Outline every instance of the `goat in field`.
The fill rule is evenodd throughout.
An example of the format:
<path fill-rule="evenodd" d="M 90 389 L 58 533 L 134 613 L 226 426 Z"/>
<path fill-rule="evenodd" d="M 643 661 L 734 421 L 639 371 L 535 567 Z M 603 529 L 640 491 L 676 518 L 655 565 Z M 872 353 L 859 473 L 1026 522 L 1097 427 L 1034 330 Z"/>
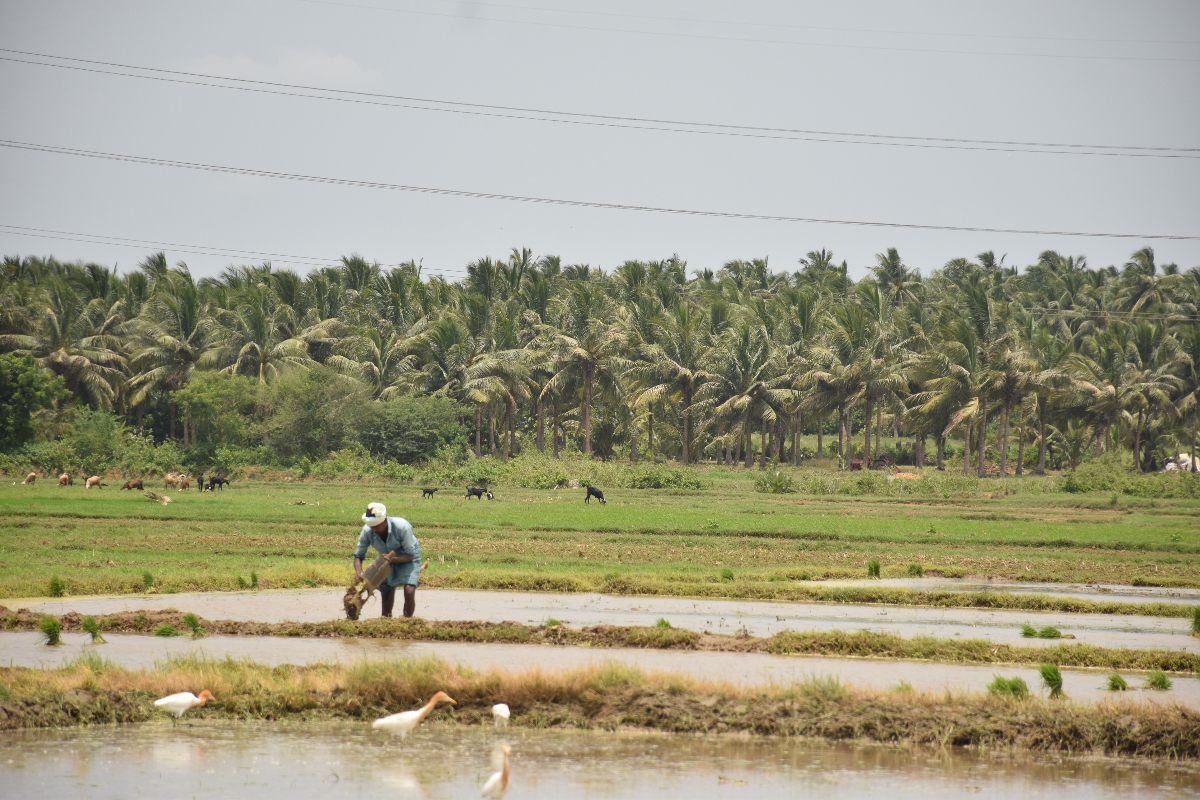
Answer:
<path fill-rule="evenodd" d="M 85 485 L 85 490 L 93 487 L 94 486 L 97 488 L 103 488 L 104 484 L 102 484 L 100 476 L 93 476 L 88 478 Z"/>
<path fill-rule="evenodd" d="M 435 493 L 440 489 L 437 488 L 422 488 L 422 499 L 429 498 L 433 498 Z"/>
<path fill-rule="evenodd" d="M 67 473 L 61 473 L 58 478 L 58 486 L 61 487 L 73 485 L 73 478 Z"/>
<path fill-rule="evenodd" d="M 489 501 L 494 499 L 493 494 L 489 490 L 482 488 L 468 487 L 465 499 L 469 499 L 472 497 L 482 500 L 485 495 Z"/>
<path fill-rule="evenodd" d="M 606 504 L 602 491 L 595 487 L 589 485 L 586 488 L 585 503 L 589 503 L 594 496 L 599 502 L 601 504 Z"/>
<path fill-rule="evenodd" d="M 129 480 L 120 488 L 123 490 L 131 490 L 135 489 L 140 491 L 144 491 L 143 482 L 142 480 Z"/>
<path fill-rule="evenodd" d="M 224 477 L 210 476 L 209 481 L 209 491 L 212 492 L 219 488 L 223 491 L 224 486 L 230 484 L 230 481 Z"/>

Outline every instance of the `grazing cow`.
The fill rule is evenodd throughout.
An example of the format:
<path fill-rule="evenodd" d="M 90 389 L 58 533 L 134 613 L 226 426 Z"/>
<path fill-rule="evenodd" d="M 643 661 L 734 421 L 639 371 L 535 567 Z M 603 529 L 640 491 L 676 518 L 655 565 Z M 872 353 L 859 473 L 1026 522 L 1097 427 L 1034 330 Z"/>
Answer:
<path fill-rule="evenodd" d="M 93 476 L 88 478 L 86 482 L 85 489 L 89 489 L 94 486 L 97 488 L 103 488 L 104 484 L 101 483 L 101 478 L 98 476 Z"/>
<path fill-rule="evenodd" d="M 123 490 L 131 490 L 135 489 L 140 491 L 144 491 L 143 482 L 142 480 L 129 480 L 120 488 Z"/>
<path fill-rule="evenodd" d="M 173 472 L 166 475 L 164 488 L 177 488 L 183 480 L 183 475 Z"/>
<path fill-rule="evenodd" d="M 73 485 L 73 477 L 66 473 L 59 474 L 58 482 L 58 486 L 61 487 Z"/>
<path fill-rule="evenodd" d="M 37 478 L 37 474 L 34 472 L 32 472 L 27 475 L 25 479 L 21 485 L 33 485 Z"/>
<path fill-rule="evenodd" d="M 190 489 L 190 479 L 184 475 L 179 484 L 179 490 L 182 491 Z"/>
<path fill-rule="evenodd" d="M 594 496 L 599 502 L 601 504 L 606 504 L 602 491 L 595 487 L 589 485 L 586 488 L 585 503 L 589 503 Z"/>
<path fill-rule="evenodd" d="M 224 486 L 230 484 L 230 481 L 224 477 L 210 476 L 209 481 L 209 491 L 211 492 L 219 488 L 223 491 Z"/>
<path fill-rule="evenodd" d="M 469 499 L 472 497 L 482 500 L 485 495 L 489 501 L 494 499 L 493 494 L 488 489 L 471 487 L 466 489 L 467 493 L 464 499 Z"/>
<path fill-rule="evenodd" d="M 437 488 L 422 488 L 422 499 L 429 498 L 433 498 L 435 493 L 440 489 Z"/>

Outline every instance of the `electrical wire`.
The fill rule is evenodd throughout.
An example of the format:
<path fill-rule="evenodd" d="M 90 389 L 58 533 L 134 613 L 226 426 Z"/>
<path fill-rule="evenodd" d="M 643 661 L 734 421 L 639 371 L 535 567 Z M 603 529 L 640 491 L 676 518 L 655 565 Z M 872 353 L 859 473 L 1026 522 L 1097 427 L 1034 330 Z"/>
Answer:
<path fill-rule="evenodd" d="M 1200 240 L 1200 235 L 1122 233 L 1019 229 L 838 219 L 677 208 L 531 196 L 389 183 L 226 166 L 88 150 L 0 139 L 0 147 L 129 163 L 332 185 L 437 195 L 585 208 L 632 211 L 712 218 L 840 225 L 852 226 L 963 232 L 1003 233 L 1029 235 L 1127 239 L 1182 240 Z"/>
<path fill-rule="evenodd" d="M 1156 57 L 1103 55 L 1081 55 L 1057 53 L 1029 53 L 865 45 L 752 38 L 629 29 L 512 19 L 416 10 L 323 0 L 301 0 L 310 4 L 382 11 L 419 16 L 506 24 L 572 30 L 618 33 L 708 41 L 715 41 L 838 49 L 982 56 L 993 56 L 1025 58 L 1169 62 L 1200 62 L 1200 58 Z"/>
<path fill-rule="evenodd" d="M 1000 34 L 954 33 L 841 27 L 750 22 L 734 20 L 673 17 L 565 8 L 557 8 L 471 1 L 471 5 L 481 7 L 621 18 L 680 23 L 725 25 L 779 29 L 791 29 L 874 34 L 1018 40 L 1135 44 L 1167 44 L 1190 45 L 1200 44 L 1200 41 L 1190 40 L 1121 39 L 1101 38 L 1036 36 Z M 341 3 L 331 3 L 320 0 L 297 0 L 301 2 L 323 5 L 345 5 Z M 460 4 L 462 0 L 433 0 L 437 2 Z M 382 10 L 396 10 L 383 7 L 373 7 Z"/>
<path fill-rule="evenodd" d="M 2 61 L 123 77 L 295 97 L 512 119 L 644 130 L 818 142 L 1027 153 L 1104 155 L 1200 158 L 1200 148 L 1041 142 L 899 135 L 815 130 L 596 114 L 446 100 L 327 88 L 173 70 L 0 48 L 5 53 L 127 70 L 156 73 L 152 75 L 134 74 L 0 56 Z M 528 114 L 547 115 L 571 119 L 522 116 Z M 823 137 L 840 137 L 863 141 L 846 141 Z M 306 92 L 321 92 L 332 96 L 304 94 Z M 408 103 L 428 104 L 416 107 Z M 228 82 L 246 86 L 229 86 Z M 179 76 L 166 79 L 162 75 Z M 1050 150 L 1029 148 L 1061 148 Z M 991 145 L 979 147 L 963 145 Z M 273 87 L 268 89 L 247 87 Z"/>

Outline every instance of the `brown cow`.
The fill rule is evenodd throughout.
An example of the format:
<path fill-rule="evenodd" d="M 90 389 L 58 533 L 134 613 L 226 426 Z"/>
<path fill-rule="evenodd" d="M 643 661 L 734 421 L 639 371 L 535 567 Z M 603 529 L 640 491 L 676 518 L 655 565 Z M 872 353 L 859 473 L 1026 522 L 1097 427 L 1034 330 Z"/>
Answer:
<path fill-rule="evenodd" d="M 190 481 L 188 477 L 185 476 L 181 478 L 179 485 L 179 491 L 188 490 L 190 487 Z"/>
<path fill-rule="evenodd" d="M 144 490 L 143 484 L 143 480 L 129 480 L 120 488 L 123 490 L 131 490 L 136 489 L 140 491 Z"/>
<path fill-rule="evenodd" d="M 59 475 L 58 482 L 58 486 L 61 487 L 73 485 L 73 480 L 71 476 L 67 473 L 63 473 Z"/>
<path fill-rule="evenodd" d="M 25 479 L 21 485 L 33 485 L 38 477 L 35 472 L 32 472 L 27 475 Z"/>
<path fill-rule="evenodd" d="M 89 489 L 94 486 L 98 488 L 102 488 L 101 478 L 98 476 L 93 476 L 88 478 L 86 482 L 85 489 Z"/>

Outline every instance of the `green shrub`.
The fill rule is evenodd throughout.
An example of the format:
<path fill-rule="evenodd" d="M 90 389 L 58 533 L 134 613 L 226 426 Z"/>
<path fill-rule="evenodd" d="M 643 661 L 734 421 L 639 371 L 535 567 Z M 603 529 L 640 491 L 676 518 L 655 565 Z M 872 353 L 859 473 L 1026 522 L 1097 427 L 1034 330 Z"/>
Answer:
<path fill-rule="evenodd" d="M 81 627 L 85 633 L 90 634 L 92 644 L 104 643 L 106 641 L 102 635 L 98 624 L 94 617 L 90 616 L 85 616 L 81 621 Z"/>
<path fill-rule="evenodd" d="M 881 567 L 880 566 L 880 562 L 876 560 L 869 560 L 867 566 L 867 574 L 869 578 L 880 578 Z"/>
<path fill-rule="evenodd" d="M 172 626 L 164 623 L 155 628 L 153 632 L 153 636 L 166 637 L 174 637 L 182 635 L 181 632 L 176 629 Z"/>
<path fill-rule="evenodd" d="M 1040 665 L 1039 669 L 1043 683 L 1050 693 L 1049 695 L 1051 699 L 1058 699 L 1064 697 L 1062 688 L 1063 682 L 1061 673 L 1056 665 L 1049 663 L 1045 663 Z"/>
<path fill-rule="evenodd" d="M 1173 686 L 1172 682 L 1162 670 L 1153 670 L 1149 672 L 1144 685 L 1144 688 L 1156 690 L 1169 690 Z"/>
<path fill-rule="evenodd" d="M 63 597 L 65 594 L 65 582 L 57 575 L 50 578 L 48 591 L 50 597 Z"/>
<path fill-rule="evenodd" d="M 1129 688 L 1127 683 L 1121 675 L 1114 673 L 1107 678 L 1107 688 L 1111 691 L 1125 691 Z"/>
<path fill-rule="evenodd" d="M 721 580 L 725 582 L 730 582 L 734 580 L 734 574 L 731 568 L 725 568 L 721 569 L 720 576 Z"/>
<path fill-rule="evenodd" d="M 372 455 L 401 466 L 432 461 L 443 447 L 449 446 L 464 450 L 468 440 L 468 429 L 459 422 L 464 410 L 449 398 L 412 395 L 407 395 L 369 406 L 361 425 L 360 440 Z"/>
<path fill-rule="evenodd" d="M 1018 677 L 1007 678 L 997 675 L 988 686 L 988 692 L 993 695 L 1010 696 L 1020 699 L 1026 699 L 1029 695 L 1028 686 L 1022 678 Z"/>
<path fill-rule="evenodd" d="M 796 483 L 791 475 L 779 469 L 760 474 L 755 477 L 755 491 L 760 493 L 787 494 L 796 492 Z"/>
<path fill-rule="evenodd" d="M 914 563 L 908 566 L 907 572 L 910 577 L 919 578 L 923 577 L 924 571 L 922 565 Z"/>
<path fill-rule="evenodd" d="M 48 615 L 42 615 L 40 622 L 40 631 L 45 645 L 57 645 L 61 644 L 61 626 L 59 622 L 55 617 Z"/>

